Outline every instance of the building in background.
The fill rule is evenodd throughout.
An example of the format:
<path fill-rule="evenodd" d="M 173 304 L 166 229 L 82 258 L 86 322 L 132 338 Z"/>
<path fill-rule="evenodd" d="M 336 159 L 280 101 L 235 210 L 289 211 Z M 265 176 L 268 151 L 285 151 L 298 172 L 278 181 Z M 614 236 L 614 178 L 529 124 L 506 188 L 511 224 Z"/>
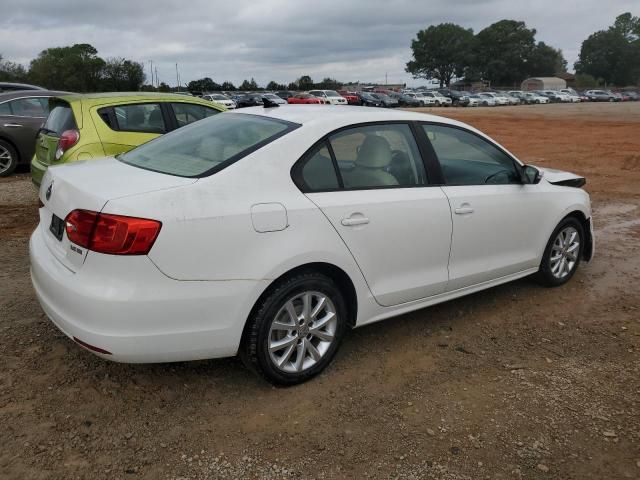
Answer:
<path fill-rule="evenodd" d="M 532 77 L 534 78 L 529 78 L 523 81 L 521 85 L 521 90 L 525 91 L 540 90 L 558 90 L 563 89 L 567 87 L 567 83 L 564 79 L 557 77 Z"/>

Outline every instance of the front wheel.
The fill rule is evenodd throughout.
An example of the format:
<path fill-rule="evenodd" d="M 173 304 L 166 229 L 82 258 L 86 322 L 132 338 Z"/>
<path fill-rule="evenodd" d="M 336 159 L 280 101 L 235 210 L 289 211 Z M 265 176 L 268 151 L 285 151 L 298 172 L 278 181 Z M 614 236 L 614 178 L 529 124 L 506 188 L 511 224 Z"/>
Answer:
<path fill-rule="evenodd" d="M 569 281 L 575 273 L 579 265 L 583 253 L 585 233 L 582 225 L 575 217 L 567 217 L 556 227 L 549 240 L 545 249 L 537 277 L 538 281 L 545 286 L 552 287 L 563 285 Z"/>
<path fill-rule="evenodd" d="M 259 304 L 249 320 L 243 336 L 240 355 L 246 365 L 273 384 L 287 386 L 305 382 L 321 372 L 332 360 L 342 339 L 347 323 L 347 311 L 344 297 L 334 282 L 323 274 L 308 272 L 294 275 L 279 282 Z"/>

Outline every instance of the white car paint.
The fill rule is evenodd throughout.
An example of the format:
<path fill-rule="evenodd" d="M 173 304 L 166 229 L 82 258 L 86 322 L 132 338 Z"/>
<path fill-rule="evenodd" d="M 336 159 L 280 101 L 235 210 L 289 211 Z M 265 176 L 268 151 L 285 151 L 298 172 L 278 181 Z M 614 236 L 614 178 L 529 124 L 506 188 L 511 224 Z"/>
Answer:
<path fill-rule="evenodd" d="M 501 106 L 505 105 L 509 105 L 509 100 L 505 97 L 499 95 L 492 92 L 483 92 L 478 94 L 480 97 L 487 98 L 492 98 L 494 101 L 496 105 Z"/>
<path fill-rule="evenodd" d="M 212 93 L 214 94 L 206 94 L 201 97 L 204 99 L 222 105 L 228 109 L 235 109 L 237 106 L 235 102 L 231 99 L 222 94 L 218 94 Z"/>
<path fill-rule="evenodd" d="M 327 103 L 333 105 L 346 105 L 348 104 L 347 100 L 336 92 L 332 90 L 310 90 L 308 93 L 316 97 L 323 99 Z"/>
<path fill-rule="evenodd" d="M 431 122 L 465 129 L 496 145 L 490 138 L 462 122 L 402 110 L 295 106 L 265 109 L 259 106 L 221 115 L 259 115 L 295 122 L 301 126 L 216 173 L 202 178 L 183 178 L 133 167 L 111 158 L 48 168 L 38 196 L 44 205 L 40 210 L 40 222 L 30 241 L 31 274 L 35 291 L 45 313 L 67 336 L 111 352 L 97 354 L 108 359 L 125 362 L 166 362 L 231 356 L 237 353 L 244 326 L 254 305 L 267 288 L 293 268 L 324 262 L 342 270 L 353 284 L 357 301 L 356 327 L 432 305 L 528 275 L 538 270 L 546 242 L 560 220 L 575 210 L 591 219 L 590 200 L 585 190 L 550 184 L 546 174 L 536 185 L 431 186 L 308 193 L 303 195 L 289 175 L 294 164 L 317 140 L 337 129 L 367 122 Z M 148 255 L 122 256 L 83 251 L 79 254 L 65 236 L 58 242 L 49 229 L 52 213 L 64 219 L 73 209 L 87 209 L 112 214 L 154 219 L 162 222 L 161 231 Z"/>

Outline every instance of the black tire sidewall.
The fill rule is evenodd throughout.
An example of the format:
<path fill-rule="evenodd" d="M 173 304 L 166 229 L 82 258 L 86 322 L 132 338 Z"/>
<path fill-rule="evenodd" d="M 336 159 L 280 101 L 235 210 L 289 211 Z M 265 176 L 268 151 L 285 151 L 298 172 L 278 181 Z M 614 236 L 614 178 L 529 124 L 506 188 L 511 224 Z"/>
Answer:
<path fill-rule="evenodd" d="M 565 217 L 554 230 L 547 243 L 542 259 L 538 276 L 539 280 L 546 286 L 554 287 L 563 285 L 571 279 L 580 265 L 585 245 L 585 235 L 584 228 L 581 222 L 574 217 Z M 574 227 L 578 233 L 580 240 L 580 245 L 576 263 L 570 273 L 565 278 L 557 278 L 552 274 L 550 264 L 551 251 L 555 240 L 559 232 L 569 226 Z"/>
<path fill-rule="evenodd" d="M 339 347 L 347 325 L 347 310 L 344 297 L 334 282 L 324 275 L 317 273 L 303 273 L 281 281 L 262 302 L 261 306 L 254 316 L 249 319 L 249 330 L 242 347 L 245 363 L 249 362 L 251 367 L 273 384 L 281 386 L 295 385 L 306 381 L 317 375 L 330 364 Z M 302 373 L 286 373 L 274 366 L 268 351 L 268 341 L 271 324 L 273 319 L 285 302 L 293 296 L 305 291 L 318 291 L 328 296 L 335 306 L 338 321 L 334 341 L 329 349 L 317 364 Z"/>
<path fill-rule="evenodd" d="M 19 161 L 17 152 L 13 146 L 9 143 L 3 140 L 0 140 L 0 145 L 8 150 L 11 156 L 12 162 L 7 170 L 0 172 L 0 177 L 5 177 L 11 175 L 15 170 L 17 166 Z"/>

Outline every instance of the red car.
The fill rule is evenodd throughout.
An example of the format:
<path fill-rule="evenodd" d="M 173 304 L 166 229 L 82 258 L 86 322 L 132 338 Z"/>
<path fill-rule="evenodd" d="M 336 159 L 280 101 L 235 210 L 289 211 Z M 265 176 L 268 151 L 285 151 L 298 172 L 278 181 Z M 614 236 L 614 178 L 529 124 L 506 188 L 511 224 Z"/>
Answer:
<path fill-rule="evenodd" d="M 349 92 L 345 90 L 341 90 L 337 92 L 348 101 L 346 102 L 350 105 L 361 105 L 361 103 L 360 99 L 356 93 L 354 92 Z"/>
<path fill-rule="evenodd" d="M 288 98 L 287 101 L 290 104 L 323 104 L 323 101 L 319 98 L 309 94 L 305 93 L 301 93 L 294 96 Z"/>

